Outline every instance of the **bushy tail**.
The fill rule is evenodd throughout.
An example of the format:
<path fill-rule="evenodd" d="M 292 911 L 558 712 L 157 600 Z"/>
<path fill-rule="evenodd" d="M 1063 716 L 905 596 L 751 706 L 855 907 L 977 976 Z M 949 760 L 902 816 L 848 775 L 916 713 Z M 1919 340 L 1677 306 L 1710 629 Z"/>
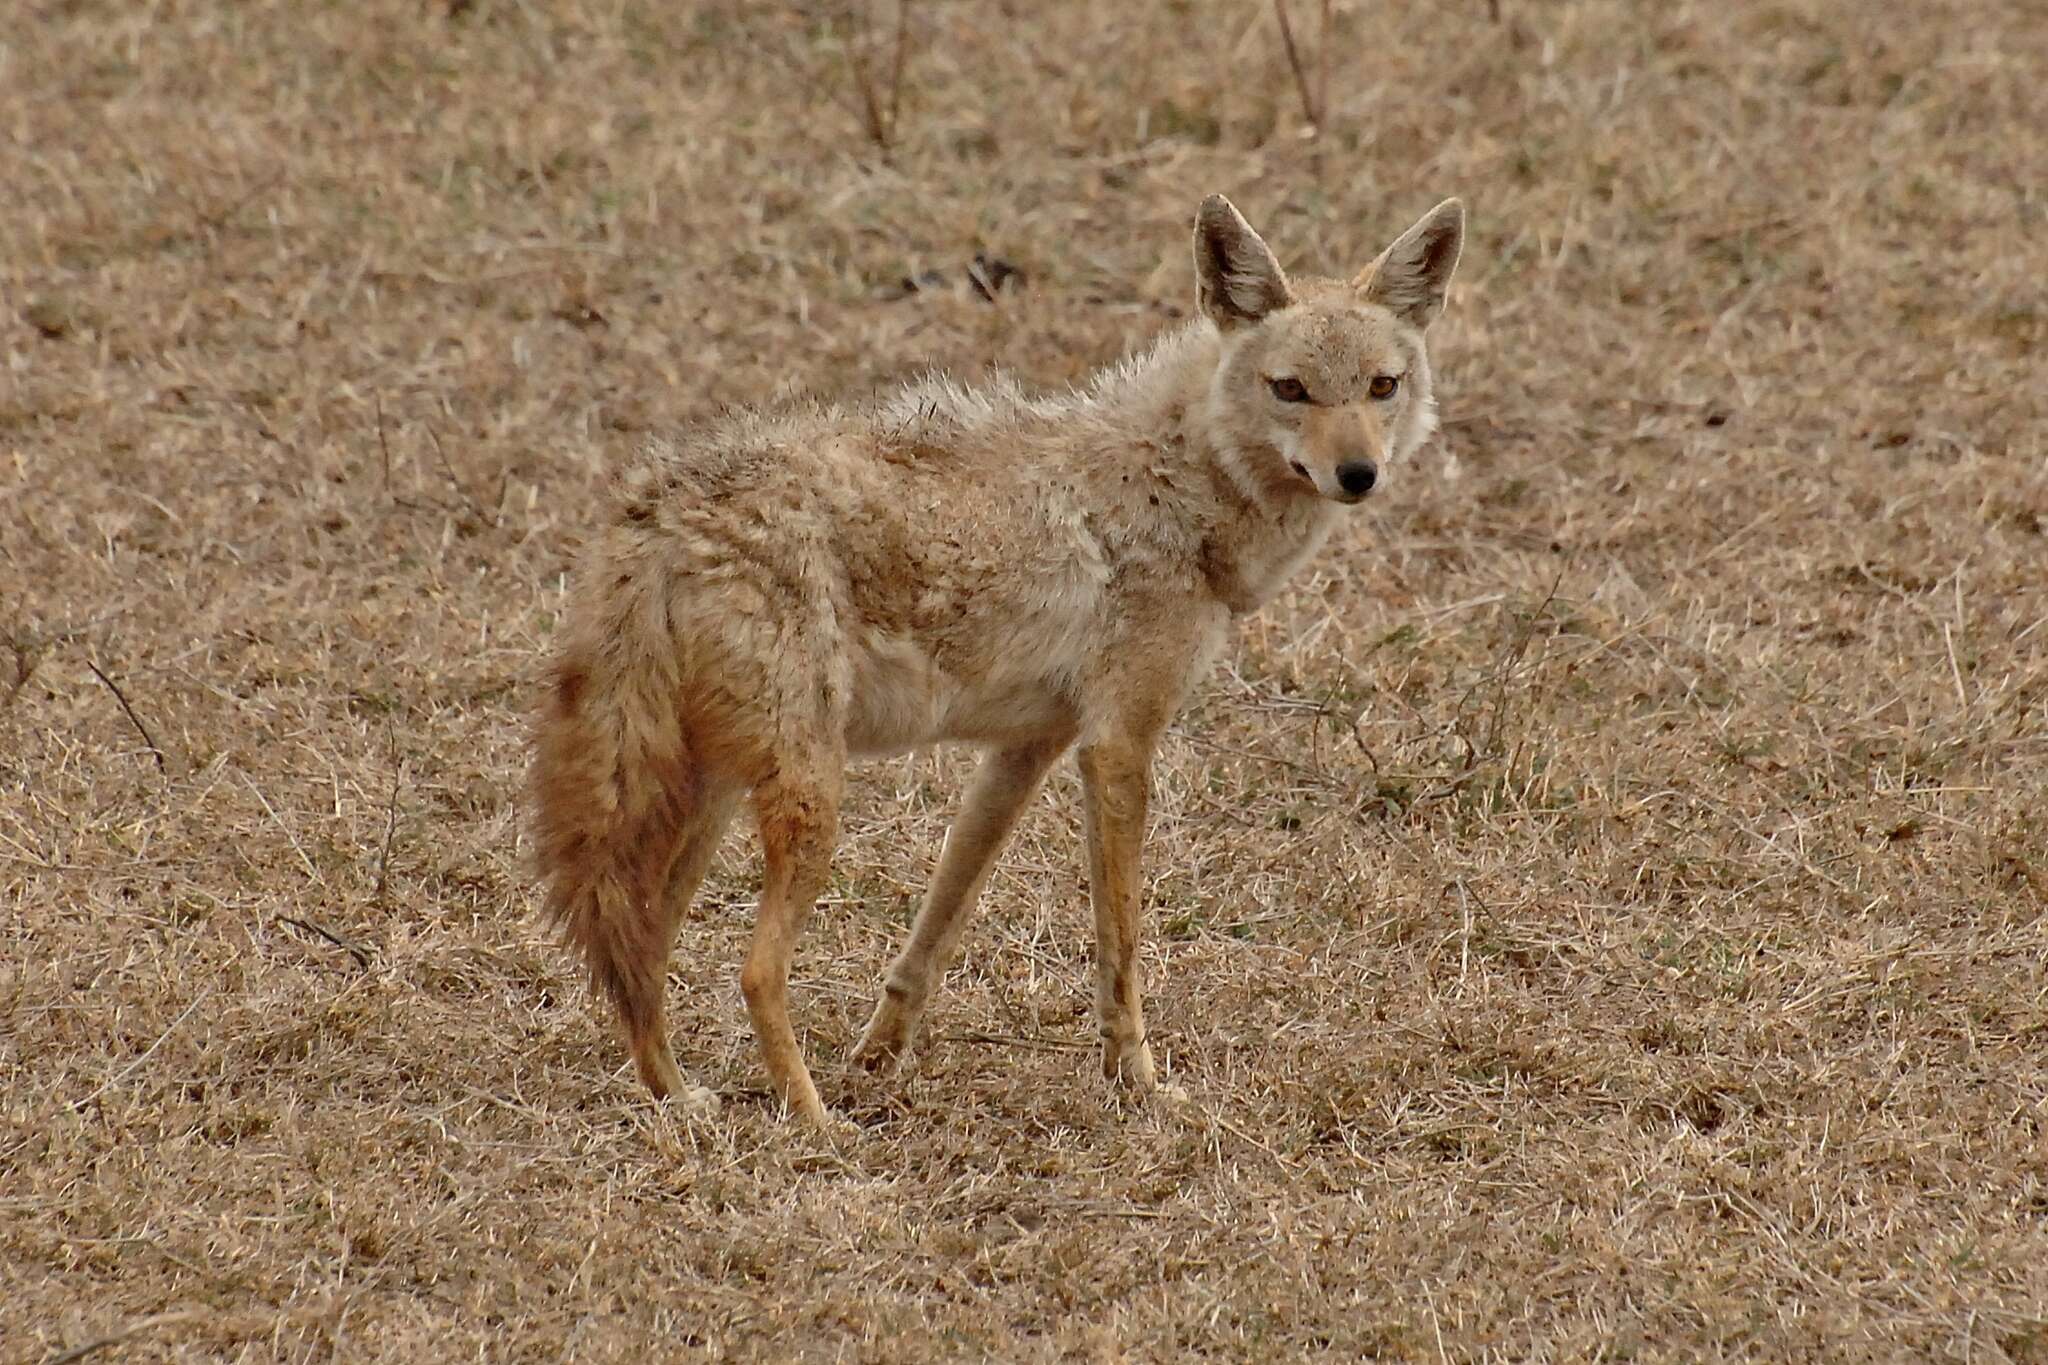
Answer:
<path fill-rule="evenodd" d="M 546 910 L 586 959 L 592 988 L 613 1002 L 636 1045 L 661 1028 L 663 987 L 670 939 L 664 882 L 697 801 L 697 775 L 677 713 L 675 690 L 653 663 L 602 666 L 572 653 L 557 663 L 538 728 L 532 779 L 538 860 L 547 885 Z"/>

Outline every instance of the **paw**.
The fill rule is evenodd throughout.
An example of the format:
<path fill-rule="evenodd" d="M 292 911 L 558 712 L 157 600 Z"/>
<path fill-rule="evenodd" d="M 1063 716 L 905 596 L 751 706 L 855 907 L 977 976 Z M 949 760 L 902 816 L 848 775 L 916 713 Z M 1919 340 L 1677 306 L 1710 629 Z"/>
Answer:
<path fill-rule="evenodd" d="M 1156 1087 L 1157 1071 L 1148 1042 L 1140 1041 L 1133 1045 L 1120 1045 L 1112 1039 L 1104 1045 L 1103 1064 L 1105 1077 L 1129 1094 L 1142 1096 L 1151 1093 Z"/>
<path fill-rule="evenodd" d="M 865 1131 L 860 1125 L 819 1105 L 816 1109 L 796 1112 L 788 1116 L 793 1132 L 808 1134 L 822 1140 L 825 1146 L 835 1151 L 844 1151 L 861 1137 Z"/>
<path fill-rule="evenodd" d="M 867 1035 L 860 1041 L 851 1059 L 851 1065 L 872 1076 L 881 1077 L 893 1072 L 900 1063 L 904 1050 L 904 1043 L 900 1038 L 880 1039 Z"/>
<path fill-rule="evenodd" d="M 671 1091 L 668 1101 L 691 1119 L 708 1119 L 716 1116 L 721 1107 L 721 1102 L 715 1092 L 706 1087 L 693 1085 L 683 1085 Z"/>
<path fill-rule="evenodd" d="M 692 1118 L 709 1117 L 718 1111 L 720 1103 L 714 1092 L 707 1088 L 689 1083 L 677 1067 L 666 1044 L 652 1044 L 636 1048 L 635 1059 L 639 1076 L 654 1100 L 670 1102 L 681 1112 Z"/>
<path fill-rule="evenodd" d="M 872 1075 L 879 1076 L 888 1074 L 898 1066 L 908 1045 L 910 1022 L 907 1016 L 891 997 L 885 996 L 879 1004 L 854 1051 L 851 1061 L 853 1065 Z"/>

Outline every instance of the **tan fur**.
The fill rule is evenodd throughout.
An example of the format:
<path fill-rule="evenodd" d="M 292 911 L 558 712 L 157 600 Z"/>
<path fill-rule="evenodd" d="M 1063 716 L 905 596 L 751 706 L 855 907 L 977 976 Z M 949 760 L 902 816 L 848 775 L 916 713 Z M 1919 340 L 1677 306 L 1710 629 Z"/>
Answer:
<path fill-rule="evenodd" d="M 1106 1075 L 1137 1092 L 1154 1086 L 1137 966 L 1141 846 L 1154 744 L 1237 615 L 1257 609 L 1317 547 L 1365 477 L 1422 443 L 1435 423 L 1423 330 L 1439 311 L 1463 234 L 1456 201 L 1435 208 L 1355 281 L 1289 280 L 1234 207 L 1212 195 L 1196 219 L 1196 261 L 1203 317 L 1069 395 L 1030 398 L 1005 379 L 974 390 L 931 379 L 872 406 L 751 414 L 649 449 L 624 477 L 616 513 L 583 562 L 538 731 L 533 779 L 547 905 L 624 1021 L 639 1074 L 654 1094 L 710 1104 L 710 1092 L 685 1084 L 667 1044 L 662 991 L 675 932 L 738 801 L 749 798 L 761 829 L 765 868 L 756 929 L 740 981 L 770 1077 L 785 1105 L 816 1124 L 828 1121 L 787 1015 L 787 974 L 802 925 L 826 880 L 847 760 L 954 739 L 988 750 L 856 1056 L 877 1071 L 901 1056 L 1007 833 L 1054 760 L 1078 744 L 1098 959 L 1097 1013 Z M 1298 381 L 1313 401 L 1281 402 L 1274 381 Z M 1391 397 L 1370 396 L 1378 376 L 1399 380 Z"/>

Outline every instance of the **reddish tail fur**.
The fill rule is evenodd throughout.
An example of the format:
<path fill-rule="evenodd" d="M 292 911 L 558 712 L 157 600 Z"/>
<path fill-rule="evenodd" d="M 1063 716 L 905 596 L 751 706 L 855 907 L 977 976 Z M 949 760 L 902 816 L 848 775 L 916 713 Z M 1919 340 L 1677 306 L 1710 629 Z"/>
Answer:
<path fill-rule="evenodd" d="M 676 718 L 675 699 L 651 677 L 633 676 L 634 670 L 596 666 L 572 649 L 556 666 L 550 698 L 539 724 L 533 780 L 539 865 L 547 881 L 546 908 L 587 961 L 592 988 L 614 1003 L 640 1055 L 643 1041 L 663 1036 L 662 996 L 673 916 L 666 902 L 667 876 L 697 803 L 696 771 Z"/>

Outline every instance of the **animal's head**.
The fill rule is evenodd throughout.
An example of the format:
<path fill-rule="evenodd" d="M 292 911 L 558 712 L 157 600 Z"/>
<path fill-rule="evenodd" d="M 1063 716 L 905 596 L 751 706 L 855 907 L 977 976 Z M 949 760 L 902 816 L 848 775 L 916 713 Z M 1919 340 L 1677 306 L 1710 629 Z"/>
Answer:
<path fill-rule="evenodd" d="M 1200 205 L 1194 234 L 1199 306 L 1223 336 L 1222 356 L 1209 394 L 1209 412 L 1234 475 L 1248 490 L 1264 497 L 1312 493 L 1343 503 L 1357 503 L 1373 489 L 1386 465 L 1422 444 L 1436 425 L 1424 331 L 1440 315 L 1463 242 L 1464 210 L 1458 199 L 1447 200 L 1431 210 L 1352 280 L 1288 279 L 1266 244 L 1225 197 L 1213 194 Z"/>

